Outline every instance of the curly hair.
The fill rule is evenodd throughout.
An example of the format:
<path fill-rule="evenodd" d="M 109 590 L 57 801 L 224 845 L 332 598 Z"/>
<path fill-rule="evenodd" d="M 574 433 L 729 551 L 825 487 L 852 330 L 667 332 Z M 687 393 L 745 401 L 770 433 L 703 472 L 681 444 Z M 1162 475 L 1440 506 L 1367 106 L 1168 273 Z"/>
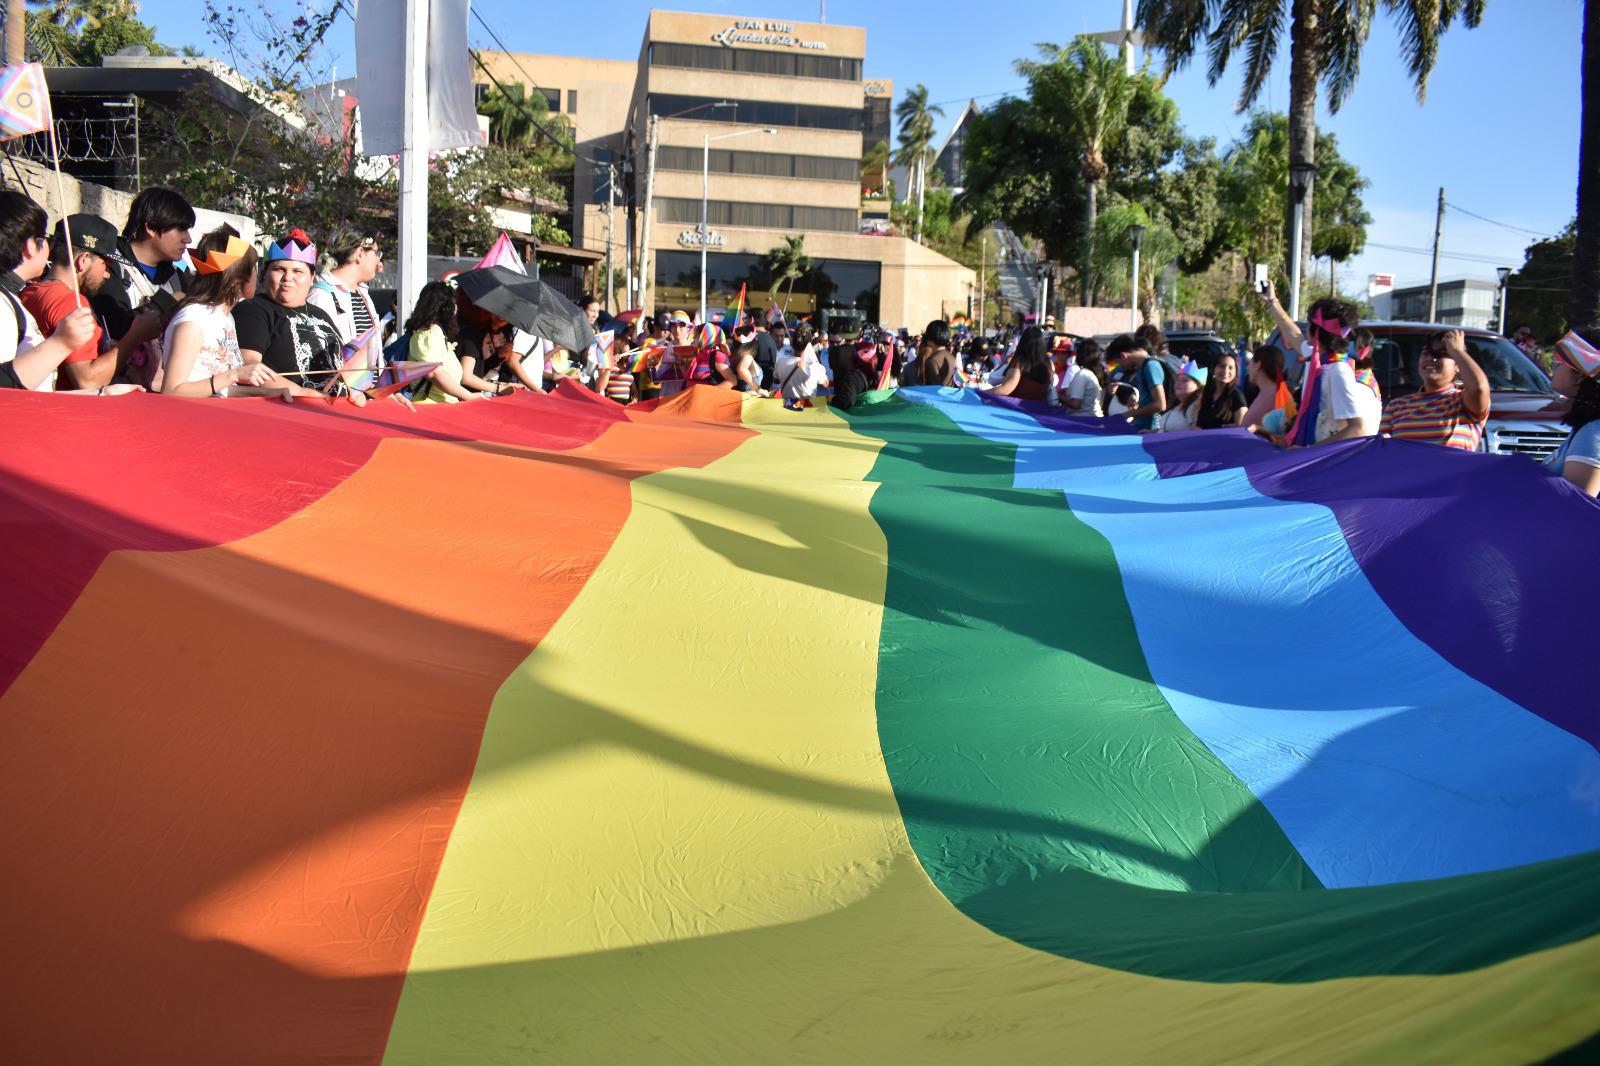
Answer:
<path fill-rule="evenodd" d="M 451 286 L 444 282 L 430 282 L 421 289 L 413 309 L 404 326 L 404 332 L 414 333 L 426 330 L 431 326 L 438 326 L 447 341 L 455 341 L 459 333 L 459 324 L 457 319 L 455 293 Z"/>
<path fill-rule="evenodd" d="M 1353 331 L 1360 323 L 1360 311 L 1348 300 L 1332 297 L 1326 297 L 1315 302 L 1307 312 L 1308 332 L 1318 343 L 1319 350 L 1325 354 L 1342 354 L 1351 347 L 1351 338 L 1330 332 L 1312 323 L 1311 319 L 1318 316 L 1338 320 L 1345 329 Z"/>

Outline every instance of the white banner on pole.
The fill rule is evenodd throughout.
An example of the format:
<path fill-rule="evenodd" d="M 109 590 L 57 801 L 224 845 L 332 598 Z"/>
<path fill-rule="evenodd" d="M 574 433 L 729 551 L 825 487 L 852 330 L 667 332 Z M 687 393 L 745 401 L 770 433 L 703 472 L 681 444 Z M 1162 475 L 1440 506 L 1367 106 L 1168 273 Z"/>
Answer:
<path fill-rule="evenodd" d="M 406 0 L 358 0 L 356 23 L 357 92 L 360 114 L 362 150 L 365 155 L 395 155 L 403 146 L 405 70 Z M 427 72 L 427 125 L 430 130 L 428 149 L 434 151 L 482 145 L 483 141 L 476 114 L 467 35 L 470 0 L 424 0 L 428 7 Z"/>

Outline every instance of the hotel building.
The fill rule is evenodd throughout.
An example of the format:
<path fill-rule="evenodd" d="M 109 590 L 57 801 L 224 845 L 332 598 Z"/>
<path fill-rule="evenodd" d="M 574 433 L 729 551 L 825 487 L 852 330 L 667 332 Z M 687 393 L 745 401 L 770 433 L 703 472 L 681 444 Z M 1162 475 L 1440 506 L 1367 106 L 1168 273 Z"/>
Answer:
<path fill-rule="evenodd" d="M 750 284 L 747 306 L 766 308 L 770 286 L 769 253 L 789 236 L 801 234 L 812 269 L 777 294 L 791 316 L 920 327 L 933 318 L 968 312 L 977 287 L 973 271 L 907 239 L 887 235 L 888 201 L 864 193 L 876 183 L 860 172 L 865 146 L 890 139 L 891 83 L 866 77 L 866 32 L 858 27 L 657 11 L 650 16 L 636 63 L 510 53 L 481 53 L 495 81 L 541 93 L 574 127 L 577 151 L 573 185 L 574 245 L 593 251 L 610 251 L 619 281 L 626 273 L 630 298 L 653 310 L 699 307 L 702 191 L 706 190 L 708 307 L 730 306 L 742 281 Z"/>

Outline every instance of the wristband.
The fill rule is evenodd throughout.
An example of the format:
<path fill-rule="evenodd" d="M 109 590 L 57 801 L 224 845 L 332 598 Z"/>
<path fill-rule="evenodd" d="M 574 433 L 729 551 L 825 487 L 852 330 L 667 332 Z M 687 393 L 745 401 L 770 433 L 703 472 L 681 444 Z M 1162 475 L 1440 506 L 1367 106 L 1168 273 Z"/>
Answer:
<path fill-rule="evenodd" d="M 208 377 L 208 383 L 211 389 L 211 395 L 214 397 L 218 397 L 224 395 L 224 393 L 219 391 L 215 383 L 215 374 Z"/>

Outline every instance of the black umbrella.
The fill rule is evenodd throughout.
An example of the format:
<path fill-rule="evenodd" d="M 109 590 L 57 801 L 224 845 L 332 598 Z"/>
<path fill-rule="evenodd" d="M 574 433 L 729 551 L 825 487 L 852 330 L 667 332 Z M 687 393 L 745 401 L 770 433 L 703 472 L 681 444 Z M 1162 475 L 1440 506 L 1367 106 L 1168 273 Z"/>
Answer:
<path fill-rule="evenodd" d="M 584 313 L 575 305 L 548 285 L 503 266 L 497 265 L 463 272 L 454 279 L 458 288 L 477 308 L 503 319 L 520 329 L 556 346 L 574 352 L 583 352 L 595 341 L 594 333 Z"/>

